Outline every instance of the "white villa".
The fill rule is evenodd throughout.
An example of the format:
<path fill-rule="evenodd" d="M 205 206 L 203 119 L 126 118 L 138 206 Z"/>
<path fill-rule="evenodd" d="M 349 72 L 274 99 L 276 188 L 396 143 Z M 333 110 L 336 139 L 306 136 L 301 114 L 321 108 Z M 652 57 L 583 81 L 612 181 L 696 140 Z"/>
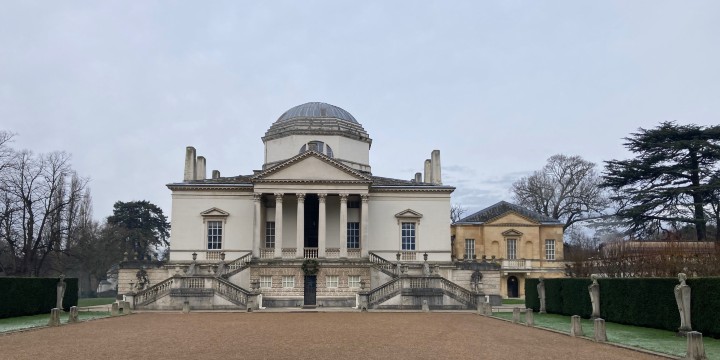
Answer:
<path fill-rule="evenodd" d="M 416 173 L 411 180 L 394 179 L 373 175 L 369 158 L 372 140 L 359 122 L 347 111 L 329 104 L 313 102 L 293 107 L 281 115 L 270 127 L 262 139 L 265 151 L 261 169 L 245 175 L 223 176 L 216 169 L 207 177 L 206 160 L 192 147 L 187 147 L 183 181 L 167 184 L 172 193 L 172 233 L 170 257 L 166 265 L 146 269 L 152 287 L 138 290 L 132 286 L 137 268 L 127 263 L 120 277 L 120 291 L 134 298 L 135 306 L 150 308 L 178 308 L 183 305 L 195 308 L 332 306 L 353 307 L 419 307 L 424 299 L 433 307 L 475 307 L 475 293 L 468 290 L 470 274 L 480 268 L 457 268 L 451 258 L 450 197 L 455 188 L 442 184 L 440 151 L 434 150 L 424 164 L 424 174 Z M 487 293 L 494 290 L 492 285 L 484 287 Z"/>

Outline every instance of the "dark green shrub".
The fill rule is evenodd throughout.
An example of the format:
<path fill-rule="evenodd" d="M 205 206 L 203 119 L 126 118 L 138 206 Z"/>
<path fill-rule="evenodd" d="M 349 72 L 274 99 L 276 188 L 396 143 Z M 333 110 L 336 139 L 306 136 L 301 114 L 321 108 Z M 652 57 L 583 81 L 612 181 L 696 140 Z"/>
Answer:
<path fill-rule="evenodd" d="M 544 279 L 545 286 L 546 310 L 548 313 L 563 314 L 563 299 L 561 294 L 562 284 L 563 279 Z"/>
<path fill-rule="evenodd" d="M 720 339 L 720 321 L 717 316 L 720 311 L 720 278 L 702 278 L 688 279 L 687 283 L 691 288 L 691 324 L 693 329 L 702 332 L 704 336 L 708 336 Z M 678 325 L 679 323 L 679 314 L 678 316 Z"/>
<path fill-rule="evenodd" d="M 57 278 L 26 278 L 4 277 L 0 279 L 0 318 L 4 318 L 48 313 L 56 304 L 56 290 Z M 78 279 L 74 278 L 65 278 L 66 290 L 63 299 L 63 304 L 64 310 L 68 311 L 71 306 L 76 306 L 78 299 Z"/>
<path fill-rule="evenodd" d="M 529 279 L 525 278 L 525 302 L 526 308 L 531 308 L 534 312 L 538 312 L 540 307 L 539 296 L 538 297 L 537 286 L 540 280 L 536 279 Z"/>
<path fill-rule="evenodd" d="M 592 311 L 592 307 L 588 290 L 588 286 L 593 282 L 587 278 L 568 278 L 566 279 L 562 279 L 561 284 L 560 295 L 562 299 L 562 310 L 561 314 L 570 316 L 574 315 L 578 315 L 584 318 L 590 318 Z"/>
<path fill-rule="evenodd" d="M 678 282 L 676 278 L 605 278 L 597 280 L 600 286 L 600 307 L 601 317 L 607 321 L 624 324 L 675 331 L 680 327 L 679 313 L 673 291 Z M 694 278 L 687 281 L 692 290 L 691 323 L 693 330 L 701 332 L 705 336 L 720 338 L 720 322 L 715 314 L 720 313 L 720 278 Z M 565 315 L 578 315 L 588 318 L 591 314 L 591 304 L 587 286 L 591 284 L 591 279 L 566 278 L 564 279 L 545 279 L 547 312 Z M 526 279 L 526 295 L 537 283 L 537 279 L 530 284 Z M 533 297 L 538 296 L 535 290 Z"/>

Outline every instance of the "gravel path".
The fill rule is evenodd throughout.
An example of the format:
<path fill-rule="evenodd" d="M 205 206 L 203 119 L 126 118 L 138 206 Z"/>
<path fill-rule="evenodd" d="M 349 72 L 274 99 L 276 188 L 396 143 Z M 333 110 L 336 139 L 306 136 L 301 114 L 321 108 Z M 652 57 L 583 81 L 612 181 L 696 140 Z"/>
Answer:
<path fill-rule="evenodd" d="M 0 336 L 0 358 L 5 359 L 307 359 L 568 359 L 658 359 L 650 355 L 493 319 L 465 313 L 208 313 L 194 312 L 189 314 L 171 313 L 141 313 L 120 317 L 4 335 Z"/>

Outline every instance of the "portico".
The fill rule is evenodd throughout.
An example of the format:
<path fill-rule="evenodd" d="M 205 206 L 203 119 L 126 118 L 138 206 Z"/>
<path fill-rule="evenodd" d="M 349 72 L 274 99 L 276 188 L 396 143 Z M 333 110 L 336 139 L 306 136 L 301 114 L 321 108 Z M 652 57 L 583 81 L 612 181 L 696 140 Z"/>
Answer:
<path fill-rule="evenodd" d="M 253 197 L 255 206 L 253 241 L 253 257 L 263 259 L 347 259 L 354 259 L 368 256 L 366 230 L 369 217 L 367 189 L 356 189 L 352 192 L 337 192 L 337 189 L 326 188 L 311 192 L 283 192 L 278 189 L 269 189 L 263 193 L 255 193 Z"/>

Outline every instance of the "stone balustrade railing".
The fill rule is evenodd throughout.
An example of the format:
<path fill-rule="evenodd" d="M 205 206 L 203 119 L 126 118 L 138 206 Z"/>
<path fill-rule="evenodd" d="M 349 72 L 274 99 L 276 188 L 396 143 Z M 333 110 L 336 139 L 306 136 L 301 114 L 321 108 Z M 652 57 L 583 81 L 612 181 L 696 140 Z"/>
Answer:
<path fill-rule="evenodd" d="M 340 258 L 340 248 L 326 248 L 326 258 L 335 259 Z"/>
<path fill-rule="evenodd" d="M 304 258 L 307 259 L 314 259 L 318 258 L 318 248 L 310 248 L 306 247 L 305 249 L 304 247 Z"/>
<path fill-rule="evenodd" d="M 356 259 L 361 258 L 361 249 L 347 249 L 348 258 Z"/>
<path fill-rule="evenodd" d="M 212 278 L 212 287 L 216 292 L 238 305 L 246 305 L 248 302 L 248 295 L 252 295 L 250 292 L 222 278 Z"/>
<path fill-rule="evenodd" d="M 394 277 L 398 275 L 397 265 L 383 258 L 372 252 L 369 252 L 369 259 L 373 266 L 387 274 Z"/>
<path fill-rule="evenodd" d="M 395 278 L 390 281 L 376 288 L 369 291 L 367 295 L 368 297 L 368 303 L 371 308 L 387 300 L 401 291 L 402 287 L 402 282 L 399 278 Z"/>
<path fill-rule="evenodd" d="M 148 304 L 153 302 L 164 295 L 170 292 L 170 290 L 173 286 L 174 278 L 169 278 L 146 289 L 139 292 L 134 295 L 133 300 L 134 306 L 140 306 Z"/>
<path fill-rule="evenodd" d="M 296 248 L 283 248 L 282 247 L 281 252 L 282 259 L 294 259 L 296 256 Z"/>
<path fill-rule="evenodd" d="M 226 264 L 226 268 L 228 272 L 227 275 L 232 275 L 246 268 L 252 259 L 252 253 L 248 253 L 236 259 L 231 261 Z"/>

